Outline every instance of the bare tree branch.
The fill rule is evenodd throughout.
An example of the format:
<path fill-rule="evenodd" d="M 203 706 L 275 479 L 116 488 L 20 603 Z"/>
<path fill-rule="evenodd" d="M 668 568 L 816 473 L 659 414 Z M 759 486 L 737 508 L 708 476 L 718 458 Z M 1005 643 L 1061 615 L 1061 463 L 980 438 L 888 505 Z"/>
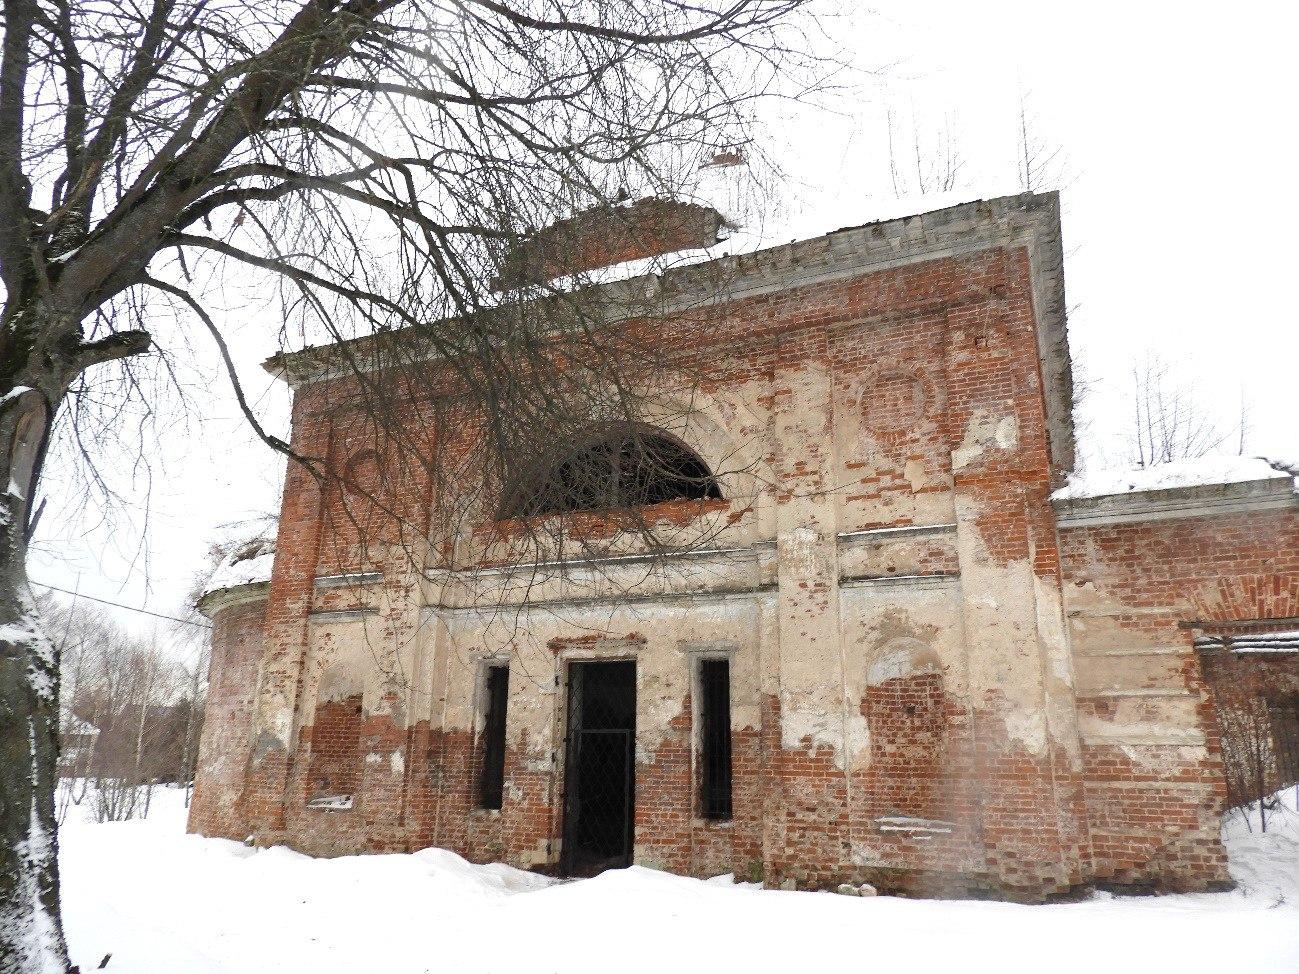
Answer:
<path fill-rule="evenodd" d="M 689 403 L 690 364 L 656 341 L 654 299 L 628 300 L 617 316 L 583 289 L 585 277 L 493 290 L 518 248 L 541 228 L 578 211 L 614 211 L 624 195 L 688 197 L 704 147 L 752 143 L 755 100 L 774 93 L 797 96 L 816 67 L 800 0 L 579 0 L 3 0 L 0 105 L 0 465 L 14 487 L 0 496 L 0 747 L 0 808 L 34 810 L 4 823 L 0 841 L 0 952 L 23 973 L 67 966 L 58 926 L 57 866 L 50 848 L 34 858 L 21 852 L 34 835 L 52 834 L 58 662 L 26 589 L 27 528 L 50 444 L 79 461 L 86 483 L 109 503 L 115 488 L 95 460 L 113 451 L 128 474 L 151 477 L 151 452 L 135 444 L 204 371 L 208 334 L 246 420 L 267 447 L 310 470 L 335 513 L 331 536 L 341 558 L 411 565 L 487 558 L 474 532 L 486 524 L 512 523 L 498 552 L 515 558 L 606 548 L 614 534 L 649 551 L 700 543 L 715 528 L 709 479 L 644 430 L 646 409 L 670 388 Z M 245 287 L 276 304 L 267 333 L 279 347 L 321 346 L 337 404 L 321 443 L 288 444 L 259 417 L 235 368 L 243 349 L 216 309 L 224 287 Z M 642 512 L 653 477 L 673 477 L 699 494 L 702 513 L 683 528 Z M 505 501 L 528 477 L 549 477 L 606 508 L 595 512 L 559 502 L 556 516 L 532 516 L 536 503 Z M 142 762 L 149 714 L 135 713 L 135 771 Z M 36 920 L 56 933 L 43 944 L 14 939 Z M 367 480 L 361 442 L 385 463 Z M 611 531 L 578 530 L 599 517 Z M 405 678 L 376 651 L 393 681 Z M 150 687 L 164 677 L 144 667 Z"/>

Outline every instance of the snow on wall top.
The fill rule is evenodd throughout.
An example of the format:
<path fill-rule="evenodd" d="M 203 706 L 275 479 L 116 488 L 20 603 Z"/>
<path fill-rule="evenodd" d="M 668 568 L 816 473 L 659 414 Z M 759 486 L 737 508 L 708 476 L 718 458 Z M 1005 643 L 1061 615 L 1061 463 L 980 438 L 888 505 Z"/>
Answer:
<path fill-rule="evenodd" d="M 1299 470 L 1299 466 L 1261 457 L 1227 456 L 1209 456 L 1190 460 L 1185 460 L 1136 469 L 1103 469 L 1070 475 L 1067 485 L 1051 494 L 1053 500 L 1071 500 L 1119 495 L 1123 494 L 1286 478 L 1294 479 Z"/>
<path fill-rule="evenodd" d="M 212 594 L 245 585 L 270 582 L 279 519 L 269 517 L 237 522 L 224 527 L 222 535 L 211 547 L 215 568 L 201 590 L 200 599 Z"/>

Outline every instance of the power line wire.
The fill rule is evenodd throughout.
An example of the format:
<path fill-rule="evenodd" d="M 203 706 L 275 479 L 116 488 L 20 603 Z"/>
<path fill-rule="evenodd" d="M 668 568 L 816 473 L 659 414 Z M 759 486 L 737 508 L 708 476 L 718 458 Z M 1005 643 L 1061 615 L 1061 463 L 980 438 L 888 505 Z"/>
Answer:
<path fill-rule="evenodd" d="M 212 629 L 211 625 L 192 620 L 154 612 L 144 609 L 90 596 L 84 593 L 74 592 L 55 586 L 29 579 L 30 584 L 54 591 L 121 609 L 201 628 Z"/>

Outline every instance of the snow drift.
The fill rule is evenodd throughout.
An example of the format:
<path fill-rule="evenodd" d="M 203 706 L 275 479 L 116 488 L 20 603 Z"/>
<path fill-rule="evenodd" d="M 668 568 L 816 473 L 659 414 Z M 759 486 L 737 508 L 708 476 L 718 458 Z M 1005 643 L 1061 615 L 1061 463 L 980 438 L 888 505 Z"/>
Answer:
<path fill-rule="evenodd" d="M 932 901 L 768 891 L 724 877 L 705 882 L 640 868 L 608 872 L 590 881 L 559 882 L 501 865 L 477 866 L 437 848 L 410 854 L 313 859 L 283 848 L 257 850 L 227 841 L 185 835 L 180 791 L 164 791 L 150 820 L 94 825 L 74 813 L 62 830 L 66 922 L 74 961 L 90 971 L 110 952 L 109 974 L 302 974 L 510 972 L 516 974 L 730 970 L 749 972 L 840 971 L 870 967 L 916 971 L 1073 972 L 1299 970 L 1299 821 L 1292 788 L 1284 797 L 1290 813 L 1272 815 L 1266 835 L 1237 815 L 1224 831 L 1239 888 L 1232 893 L 1130 898 L 1100 894 L 1083 903 L 1037 907 L 974 901 Z"/>

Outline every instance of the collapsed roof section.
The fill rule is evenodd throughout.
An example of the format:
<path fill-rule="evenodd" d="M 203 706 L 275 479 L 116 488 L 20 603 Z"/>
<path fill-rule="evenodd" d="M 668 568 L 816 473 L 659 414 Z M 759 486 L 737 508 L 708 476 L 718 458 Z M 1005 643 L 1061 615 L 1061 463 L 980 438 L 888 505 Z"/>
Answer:
<path fill-rule="evenodd" d="M 686 250 L 711 247 L 723 240 L 729 226 L 717 209 L 671 199 L 652 197 L 625 204 L 593 207 L 543 229 L 522 242 L 506 259 L 506 267 L 493 286 L 499 291 L 522 285 L 542 284 L 560 277 L 575 276 L 631 261 L 646 259 Z"/>

